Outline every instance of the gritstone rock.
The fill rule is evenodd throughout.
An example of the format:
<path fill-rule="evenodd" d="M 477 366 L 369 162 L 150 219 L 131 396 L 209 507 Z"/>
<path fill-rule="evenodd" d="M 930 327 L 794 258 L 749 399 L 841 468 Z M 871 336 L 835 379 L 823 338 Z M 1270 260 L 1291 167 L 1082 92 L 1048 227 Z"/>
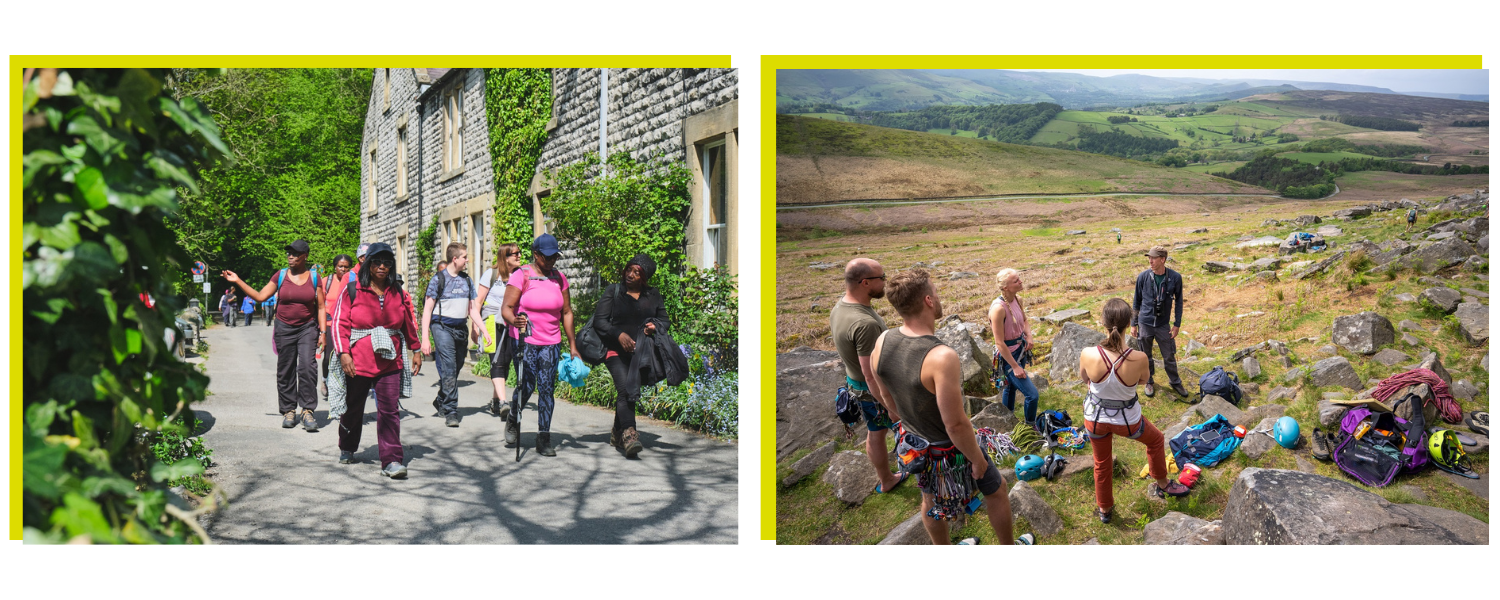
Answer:
<path fill-rule="evenodd" d="M 1277 246 L 1281 244 L 1283 240 L 1282 238 L 1273 236 L 1264 236 L 1239 243 L 1234 245 L 1234 248 L 1239 249 L 1254 247 L 1273 246 Z"/>
<path fill-rule="evenodd" d="M 1330 545 L 1375 544 L 1488 544 L 1488 525 L 1467 515 L 1441 509 L 1412 509 L 1410 505 L 1393 504 L 1376 495 L 1339 480 L 1296 471 L 1251 467 L 1241 472 L 1230 492 L 1222 521 L 1227 544 L 1307 544 Z"/>
<path fill-rule="evenodd" d="M 1399 417 L 1410 421 L 1420 406 L 1426 423 L 1430 426 L 1434 427 L 1438 425 L 1437 416 L 1437 405 L 1433 391 L 1428 384 L 1423 383 L 1402 388 L 1387 398 L 1382 404 L 1388 408 Z M 1418 398 L 1418 402 L 1399 402 L 1409 394 L 1413 394 Z"/>
<path fill-rule="evenodd" d="M 1317 404 L 1319 415 L 1319 422 L 1322 428 L 1326 430 L 1334 430 L 1339 427 L 1343 416 L 1347 410 L 1346 406 L 1334 404 L 1328 400 L 1319 400 Z"/>
<path fill-rule="evenodd" d="M 1198 414 L 1200 418 L 1205 420 L 1217 414 L 1223 416 L 1231 422 L 1239 422 L 1243 420 L 1244 412 L 1223 398 L 1212 394 L 1204 396 L 1202 401 L 1190 409 Z"/>
<path fill-rule="evenodd" d="M 1376 353 L 1372 358 L 1377 362 L 1386 366 L 1393 366 L 1412 359 L 1408 355 L 1397 350 L 1386 348 Z"/>
<path fill-rule="evenodd" d="M 1423 273 L 1431 274 L 1448 267 L 1462 263 L 1468 257 L 1475 254 L 1474 248 L 1466 242 L 1458 238 L 1452 238 L 1419 248 L 1401 259 L 1401 263 Z"/>
<path fill-rule="evenodd" d="M 836 390 L 845 384 L 844 370 L 836 352 L 813 350 L 802 346 L 789 352 L 777 356 L 776 410 L 777 459 L 781 460 L 799 449 L 814 447 L 844 433 L 844 428 L 832 410 Z"/>
<path fill-rule="evenodd" d="M 1422 356 L 1421 361 L 1415 367 L 1432 371 L 1436 374 L 1446 383 L 1451 385 L 1453 381 L 1452 377 L 1443 365 L 1440 356 L 1435 352 L 1430 352 Z"/>
<path fill-rule="evenodd" d="M 1055 325 L 1072 321 L 1082 320 L 1086 321 L 1091 312 L 1086 309 L 1068 309 L 1054 312 L 1040 318 L 1044 321 Z"/>
<path fill-rule="evenodd" d="M 833 488 L 834 495 L 839 499 L 850 504 L 859 504 L 872 493 L 880 481 L 868 457 L 862 452 L 850 450 L 835 454 L 830 461 L 828 469 L 821 479 Z"/>
<path fill-rule="evenodd" d="M 1339 316 L 1334 319 L 1332 327 L 1332 342 L 1353 352 L 1367 355 L 1375 353 L 1381 347 L 1395 342 L 1395 331 L 1389 320 L 1373 311 L 1367 311 L 1352 315 Z"/>
<path fill-rule="evenodd" d="M 1071 322 L 1066 322 L 1059 333 L 1055 336 L 1049 361 L 1051 365 L 1048 378 L 1062 382 L 1076 380 L 1079 366 L 1079 357 L 1082 349 L 1097 345 L 1105 339 L 1105 334 Z"/>
<path fill-rule="evenodd" d="M 1401 341 L 1405 344 L 1411 346 L 1416 347 L 1421 345 L 1421 340 L 1408 333 L 1403 333 L 1401 337 Z"/>
<path fill-rule="evenodd" d="M 1252 407 L 1244 412 L 1243 421 L 1234 423 L 1249 428 L 1251 424 L 1268 418 L 1274 421 L 1285 415 L 1286 407 L 1278 404 L 1271 404 Z"/>
<path fill-rule="evenodd" d="M 1241 364 L 1245 380 L 1250 380 L 1259 376 L 1262 371 L 1258 362 L 1252 355 L 1243 359 Z"/>
<path fill-rule="evenodd" d="M 1066 232 L 1066 235 L 1085 235 L 1087 230 L 1070 230 Z"/>
<path fill-rule="evenodd" d="M 1148 545 L 1223 545 L 1224 539 L 1221 521 L 1206 521 L 1172 510 L 1162 517 L 1146 525 L 1144 529 L 1144 543 Z"/>
<path fill-rule="evenodd" d="M 1487 260 L 1485 256 L 1477 255 L 1471 256 L 1462 263 L 1461 268 L 1467 271 L 1474 272 L 1484 272 L 1487 268 Z"/>
<path fill-rule="evenodd" d="M 1458 320 L 1460 329 L 1468 343 L 1472 346 L 1478 346 L 1486 343 L 1488 339 L 1488 313 L 1486 305 L 1477 303 L 1465 302 L 1459 304 L 1454 314 Z"/>
<path fill-rule="evenodd" d="M 1417 297 L 1409 293 L 1400 293 L 1392 296 L 1392 300 L 1393 299 L 1400 302 L 1406 303 L 1417 302 Z"/>
<path fill-rule="evenodd" d="M 828 442 L 792 464 L 791 468 L 792 472 L 787 478 L 783 479 L 783 486 L 790 487 L 815 471 L 830 460 L 834 454 L 836 442 Z"/>
<path fill-rule="evenodd" d="M 989 399 L 990 403 L 970 420 L 975 428 L 989 427 L 998 433 L 1010 433 L 1018 422 L 1018 418 L 1000 402 L 999 395 Z"/>
<path fill-rule="evenodd" d="M 1268 394 L 1267 401 L 1272 402 L 1285 399 L 1287 400 L 1294 399 L 1297 393 L 1296 387 L 1274 387 Z"/>
<path fill-rule="evenodd" d="M 1052 536 L 1061 532 L 1063 528 L 1063 523 L 1054 509 L 1049 505 L 1026 482 L 1022 481 L 1016 483 L 1009 493 L 1009 502 L 1014 515 L 1026 518 L 1032 527 L 1032 533 L 1039 538 Z"/>
<path fill-rule="evenodd" d="M 1324 388 L 1339 386 L 1352 390 L 1359 390 L 1362 386 L 1362 381 L 1346 358 L 1336 356 L 1319 361 L 1312 366 L 1312 377 L 1314 385 Z"/>
<path fill-rule="evenodd" d="M 1467 380 L 1461 380 L 1454 383 L 1450 388 L 1451 391 L 1456 398 L 1460 398 L 1466 401 L 1471 400 L 1479 394 L 1479 389 Z"/>
<path fill-rule="evenodd" d="M 1268 342 L 1263 342 L 1237 351 L 1231 358 L 1231 362 L 1238 362 L 1247 357 L 1251 356 L 1256 352 L 1264 349 L 1268 346 Z"/>
<path fill-rule="evenodd" d="M 1230 262 L 1208 261 L 1203 264 L 1201 268 L 1210 273 L 1220 273 L 1235 269 L 1235 264 Z"/>
<path fill-rule="evenodd" d="M 962 381 L 971 384 L 982 384 L 990 377 L 992 351 L 986 343 L 976 335 L 972 329 L 958 319 L 945 319 L 936 333 L 937 338 L 956 352 L 960 360 Z"/>
<path fill-rule="evenodd" d="M 1443 310 L 1444 313 L 1451 314 L 1457 307 L 1461 300 L 1461 292 L 1447 287 L 1435 287 L 1424 290 L 1420 296 Z"/>
<path fill-rule="evenodd" d="M 1322 272 L 1344 258 L 1346 252 L 1341 250 L 1325 259 L 1319 261 L 1293 274 L 1292 278 L 1298 280 L 1304 279 Z"/>
<path fill-rule="evenodd" d="M 1239 450 L 1252 460 L 1256 460 L 1278 445 L 1271 436 L 1260 433 L 1252 433 L 1245 436 Z M 1252 430 L 1270 429 L 1275 424 L 1275 419 L 1267 417 L 1259 422 Z"/>
<path fill-rule="evenodd" d="M 1282 259 L 1278 257 L 1265 257 L 1252 262 L 1247 269 L 1253 272 L 1257 272 L 1278 269 L 1282 262 Z"/>
<path fill-rule="evenodd" d="M 1399 328 L 1403 331 L 1417 331 L 1428 332 L 1424 327 L 1417 323 L 1409 320 L 1402 320 L 1399 325 Z"/>
<path fill-rule="evenodd" d="M 1304 216 L 1299 216 L 1292 220 L 1292 222 L 1299 226 L 1304 227 L 1314 224 L 1318 224 L 1323 221 L 1320 217 L 1313 215 L 1302 215 Z"/>
<path fill-rule="evenodd" d="M 931 539 L 922 523 L 923 513 L 919 510 L 916 514 L 894 527 L 877 545 L 931 545 Z"/>

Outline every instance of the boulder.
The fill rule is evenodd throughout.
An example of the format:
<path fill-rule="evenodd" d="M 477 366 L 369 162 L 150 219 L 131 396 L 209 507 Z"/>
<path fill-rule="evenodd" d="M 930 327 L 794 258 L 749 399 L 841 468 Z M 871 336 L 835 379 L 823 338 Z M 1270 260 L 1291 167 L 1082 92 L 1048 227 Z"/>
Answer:
<path fill-rule="evenodd" d="M 1029 486 L 1027 482 L 1022 481 L 1016 483 L 1009 493 L 1009 502 L 1013 515 L 1026 518 L 1032 529 L 1032 533 L 1039 538 L 1048 537 L 1060 533 L 1063 529 L 1063 522 L 1054 509 L 1043 500 L 1039 494 Z"/>
<path fill-rule="evenodd" d="M 1261 374 L 1261 369 L 1257 360 L 1252 356 L 1243 359 L 1241 365 L 1245 380 L 1253 380 Z"/>
<path fill-rule="evenodd" d="M 1402 343 L 1413 347 L 1417 347 L 1421 345 L 1421 340 L 1408 333 L 1403 333 L 1401 337 Z"/>
<path fill-rule="evenodd" d="M 1070 230 L 1065 233 L 1065 235 L 1085 235 L 1087 230 Z"/>
<path fill-rule="evenodd" d="M 1245 419 L 1243 411 L 1225 399 L 1215 395 L 1205 395 L 1202 401 L 1189 410 L 1197 413 L 1200 422 L 1216 415 L 1221 415 L 1231 422 L 1238 423 Z"/>
<path fill-rule="evenodd" d="M 1052 349 L 1049 360 L 1050 365 L 1049 378 L 1064 382 L 1077 380 L 1080 352 L 1085 348 L 1097 345 L 1105 339 L 1105 334 L 1071 322 L 1065 322 L 1059 332 L 1054 338 Z"/>
<path fill-rule="evenodd" d="M 1239 243 L 1234 245 L 1234 248 L 1239 249 L 1268 246 L 1277 246 L 1284 242 L 1282 238 L 1274 236 L 1263 236 Z"/>
<path fill-rule="evenodd" d="M 871 494 L 879 483 L 879 479 L 868 457 L 862 452 L 850 450 L 835 454 L 830 460 L 828 469 L 821 479 L 833 488 L 834 495 L 839 499 L 850 504 L 859 504 Z"/>
<path fill-rule="evenodd" d="M 1281 281 L 1275 271 L 1271 271 L 1262 271 L 1254 274 L 1253 279 L 1246 281 L 1258 281 L 1264 283 L 1273 283 Z"/>
<path fill-rule="evenodd" d="M 1162 517 L 1146 525 L 1144 529 L 1144 543 L 1148 545 L 1222 545 L 1224 541 L 1222 522 L 1217 520 L 1210 522 L 1175 511 L 1171 511 Z"/>
<path fill-rule="evenodd" d="M 918 512 L 892 529 L 877 545 L 931 545 L 931 539 L 923 524 L 923 511 L 919 510 Z"/>
<path fill-rule="evenodd" d="M 1205 348 L 1205 345 L 1193 339 L 1188 339 L 1187 343 L 1181 346 L 1179 352 L 1183 355 L 1191 355 L 1196 352 Z"/>
<path fill-rule="evenodd" d="M 1237 351 L 1230 359 L 1231 362 L 1238 362 L 1247 357 L 1252 356 L 1255 352 L 1266 349 L 1268 346 L 1268 342 L 1262 342 L 1260 343 Z"/>
<path fill-rule="evenodd" d="M 1415 246 L 1404 245 L 1399 247 L 1393 248 L 1369 255 L 1370 260 L 1377 266 L 1382 266 L 1390 263 L 1410 252 Z"/>
<path fill-rule="evenodd" d="M 1322 219 L 1320 217 L 1313 215 L 1305 215 L 1299 216 L 1290 221 L 1301 227 L 1306 227 L 1310 225 L 1322 223 Z"/>
<path fill-rule="evenodd" d="M 1271 402 L 1275 402 L 1279 400 L 1290 400 L 1295 398 L 1297 394 L 1297 389 L 1293 387 L 1274 387 L 1268 392 L 1267 401 Z"/>
<path fill-rule="evenodd" d="M 1244 413 L 1243 420 L 1234 424 L 1249 428 L 1251 423 L 1256 423 L 1265 419 L 1269 419 L 1273 422 L 1286 414 L 1286 407 L 1278 404 L 1268 404 L 1249 408 Z"/>
<path fill-rule="evenodd" d="M 1347 218 L 1359 218 L 1368 216 L 1373 212 L 1369 206 L 1362 206 L 1334 211 L 1332 214 L 1334 217 Z"/>
<path fill-rule="evenodd" d="M 1236 264 L 1231 262 L 1209 261 L 1203 264 L 1201 268 L 1210 273 L 1220 273 L 1235 270 Z"/>
<path fill-rule="evenodd" d="M 1301 280 L 1323 272 L 1344 258 L 1346 252 L 1342 250 L 1303 269 L 1298 271 L 1292 275 L 1292 279 Z"/>
<path fill-rule="evenodd" d="M 1487 257 L 1479 255 L 1471 256 L 1462 263 L 1461 268 L 1467 271 L 1474 272 L 1483 272 L 1487 270 Z"/>
<path fill-rule="evenodd" d="M 1335 404 L 1328 400 L 1320 400 L 1317 404 L 1320 425 L 1325 431 L 1338 430 L 1343 416 L 1349 407 L 1343 405 Z"/>
<path fill-rule="evenodd" d="M 1408 505 L 1398 505 L 1340 480 L 1292 470 L 1251 468 L 1242 471 L 1232 487 L 1224 510 L 1222 522 L 1226 544 L 1306 544 L 1329 545 L 1375 544 L 1487 544 L 1488 525 L 1472 517 L 1443 509 L 1413 509 Z"/>
<path fill-rule="evenodd" d="M 1450 314 L 1455 311 L 1462 298 L 1462 294 L 1458 291 L 1447 287 L 1436 287 L 1429 288 L 1420 293 L 1420 297 L 1442 309 L 1445 314 Z"/>
<path fill-rule="evenodd" d="M 1284 260 L 1278 257 L 1264 257 L 1249 264 L 1247 270 L 1254 272 L 1258 272 L 1278 269 Z"/>
<path fill-rule="evenodd" d="M 1467 401 L 1471 400 L 1479 394 L 1479 389 L 1467 380 L 1461 380 L 1454 383 L 1450 387 L 1452 394 L 1457 398 Z"/>
<path fill-rule="evenodd" d="M 1325 237 L 1335 237 L 1343 235 L 1343 230 L 1338 227 L 1330 225 L 1320 227 L 1316 230 L 1316 234 Z"/>
<path fill-rule="evenodd" d="M 1278 445 L 1270 435 L 1259 433 L 1252 433 L 1245 436 L 1239 450 L 1252 460 L 1257 460 L 1264 454 Z M 1268 417 L 1258 422 L 1252 430 L 1269 430 L 1274 424 L 1276 419 Z"/>
<path fill-rule="evenodd" d="M 1376 353 L 1371 359 L 1385 366 L 1393 366 L 1407 361 L 1412 358 L 1406 354 L 1394 349 L 1386 348 Z"/>
<path fill-rule="evenodd" d="M 1381 404 L 1389 409 L 1399 417 L 1410 421 L 1420 407 L 1425 421 L 1431 428 L 1439 425 L 1437 414 L 1437 404 L 1433 390 L 1428 384 L 1423 383 L 1401 388 L 1391 395 Z M 1397 406 L 1398 402 L 1409 394 L 1413 394 L 1419 399 L 1421 403 L 1404 402 Z"/>
<path fill-rule="evenodd" d="M 965 415 L 972 417 L 978 413 L 989 403 L 989 399 L 980 397 L 970 396 L 964 396 Z"/>
<path fill-rule="evenodd" d="M 1019 421 L 1017 417 L 999 401 L 999 396 L 990 398 L 990 403 L 970 420 L 975 428 L 989 427 L 998 433 L 1008 433 L 1012 431 Z"/>
<path fill-rule="evenodd" d="M 1054 312 L 1041 317 L 1042 321 L 1055 325 L 1067 322 L 1078 321 L 1082 321 L 1087 322 L 1090 315 L 1090 311 L 1086 309 L 1068 309 Z"/>
<path fill-rule="evenodd" d="M 1427 236 L 1427 241 L 1440 241 L 1456 237 L 1458 234 L 1453 231 L 1447 231 L 1438 233 Z"/>
<path fill-rule="evenodd" d="M 1471 346 L 1477 346 L 1485 344 L 1488 339 L 1488 312 L 1486 306 L 1480 303 L 1464 302 L 1459 304 L 1454 314 L 1457 318 L 1460 331 Z"/>
<path fill-rule="evenodd" d="M 962 271 L 949 272 L 948 280 L 953 280 L 964 279 L 977 277 L 979 273 Z"/>
<path fill-rule="evenodd" d="M 1395 332 L 1390 320 L 1372 311 L 1366 311 L 1353 315 L 1338 316 L 1334 319 L 1332 327 L 1332 342 L 1353 352 L 1367 355 L 1374 354 L 1378 348 L 1395 342 Z"/>
<path fill-rule="evenodd" d="M 1435 352 L 1430 352 L 1422 356 L 1422 360 L 1415 367 L 1430 370 L 1436 374 L 1447 383 L 1451 385 L 1453 381 L 1452 377 L 1443 365 L 1440 356 Z"/>
<path fill-rule="evenodd" d="M 1470 256 L 1476 253 L 1474 248 L 1462 239 L 1454 238 L 1440 241 L 1417 249 L 1401 259 L 1401 264 L 1426 274 L 1431 274 L 1451 266 L 1461 263 Z"/>
<path fill-rule="evenodd" d="M 1392 295 L 1392 299 L 1401 302 L 1406 303 L 1417 302 L 1417 297 L 1409 293 L 1401 293 Z"/>
<path fill-rule="evenodd" d="M 956 319 L 944 320 L 947 324 L 940 327 L 936 332 L 936 337 L 955 351 L 958 355 L 960 362 L 962 379 L 964 383 L 981 385 L 990 378 L 992 349 L 968 325 Z"/>
<path fill-rule="evenodd" d="M 1328 388 L 1339 386 L 1352 390 L 1359 390 L 1362 386 L 1362 381 L 1346 358 L 1336 356 L 1321 360 L 1311 366 L 1313 384 L 1322 388 Z"/>
<path fill-rule="evenodd" d="M 835 391 L 846 382 L 844 370 L 836 352 L 812 350 L 803 346 L 777 356 L 776 403 L 776 437 L 778 461 L 803 448 L 813 448 L 843 434 L 845 428 L 833 413 L 832 407 Z"/>
<path fill-rule="evenodd" d="M 790 468 L 792 473 L 782 481 L 783 486 L 790 487 L 815 471 L 830 460 L 834 454 L 836 443 L 830 441 L 792 464 Z"/>
<path fill-rule="evenodd" d="M 1427 329 L 1415 322 L 1408 320 L 1402 320 L 1399 324 L 1399 329 L 1403 331 L 1418 331 L 1427 332 Z"/>

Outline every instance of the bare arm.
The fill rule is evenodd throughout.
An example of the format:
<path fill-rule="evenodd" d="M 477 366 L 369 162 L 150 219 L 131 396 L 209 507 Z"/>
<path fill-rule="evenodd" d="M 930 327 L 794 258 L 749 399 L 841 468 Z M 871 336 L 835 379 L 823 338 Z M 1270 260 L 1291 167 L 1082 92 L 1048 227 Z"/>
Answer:
<path fill-rule="evenodd" d="M 275 281 L 268 281 L 265 287 L 258 292 L 252 288 L 232 271 L 225 270 L 220 274 L 228 281 L 234 284 L 248 296 L 257 302 L 261 302 L 273 295 L 276 291 Z"/>
<path fill-rule="evenodd" d="M 576 344 L 574 329 L 573 325 L 574 321 L 573 314 L 571 308 L 570 291 L 566 287 L 561 291 L 564 298 L 562 310 L 562 317 L 563 329 L 569 344 L 571 355 L 575 356 L 579 356 Z"/>
<path fill-rule="evenodd" d="M 475 299 L 471 300 L 469 310 L 469 315 L 473 337 L 476 341 L 480 341 L 487 345 L 488 332 L 483 323 L 483 319 L 480 315 L 480 310 L 483 303 L 483 299 L 487 297 L 488 292 L 488 288 L 484 286 L 480 286 Z"/>
<path fill-rule="evenodd" d="M 421 349 L 423 354 L 431 354 L 432 351 L 430 339 L 430 324 L 435 302 L 434 298 L 428 297 L 424 301 L 424 307 L 422 317 L 420 322 L 421 328 L 420 340 L 421 338 Z"/>
<path fill-rule="evenodd" d="M 921 376 L 925 387 L 929 385 L 937 397 L 937 405 L 950 441 L 976 468 L 986 466 L 987 460 L 977 442 L 973 425 L 963 409 L 963 397 L 961 385 L 961 369 L 958 356 L 953 349 L 940 345 L 929 352 L 923 363 Z"/>

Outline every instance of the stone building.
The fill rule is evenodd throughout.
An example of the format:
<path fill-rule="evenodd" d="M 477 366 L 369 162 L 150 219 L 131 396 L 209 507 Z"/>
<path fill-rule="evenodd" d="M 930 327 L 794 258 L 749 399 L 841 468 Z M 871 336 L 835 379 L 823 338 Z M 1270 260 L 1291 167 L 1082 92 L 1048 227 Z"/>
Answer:
<path fill-rule="evenodd" d="M 737 73 L 734 69 L 552 69 L 552 113 L 536 176 L 531 187 L 535 233 L 548 232 L 550 224 L 540 209 L 540 199 L 551 193 L 546 173 L 582 159 L 588 153 L 630 152 L 639 158 L 658 151 L 683 162 L 692 173 L 692 204 L 688 215 L 686 249 L 690 262 L 702 266 L 725 264 L 737 274 L 737 167 L 738 158 Z M 398 253 L 398 270 L 412 287 L 417 275 L 415 239 L 436 214 L 440 222 L 435 245 L 437 261 L 450 240 L 468 244 L 475 277 L 493 260 L 494 186 L 484 102 L 484 69 L 376 68 L 365 128 L 361 181 L 361 240 L 390 242 Z M 584 293 L 600 281 L 572 256 L 565 246 L 561 267 Z"/>

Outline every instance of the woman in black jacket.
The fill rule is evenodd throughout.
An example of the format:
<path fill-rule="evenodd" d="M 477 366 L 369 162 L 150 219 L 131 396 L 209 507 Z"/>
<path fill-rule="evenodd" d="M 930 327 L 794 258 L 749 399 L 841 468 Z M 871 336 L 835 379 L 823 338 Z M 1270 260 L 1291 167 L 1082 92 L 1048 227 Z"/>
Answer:
<path fill-rule="evenodd" d="M 633 458 L 643 449 L 635 425 L 635 406 L 640 394 L 639 374 L 630 369 L 637 339 L 644 335 L 654 335 L 660 326 L 664 333 L 668 323 L 662 296 L 658 290 L 647 285 L 656 268 L 653 260 L 645 254 L 636 254 L 622 270 L 621 282 L 605 289 L 595 309 L 593 325 L 606 349 L 605 363 L 611 375 L 617 392 L 615 420 L 611 435 L 611 445 L 623 450 L 628 458 Z"/>

